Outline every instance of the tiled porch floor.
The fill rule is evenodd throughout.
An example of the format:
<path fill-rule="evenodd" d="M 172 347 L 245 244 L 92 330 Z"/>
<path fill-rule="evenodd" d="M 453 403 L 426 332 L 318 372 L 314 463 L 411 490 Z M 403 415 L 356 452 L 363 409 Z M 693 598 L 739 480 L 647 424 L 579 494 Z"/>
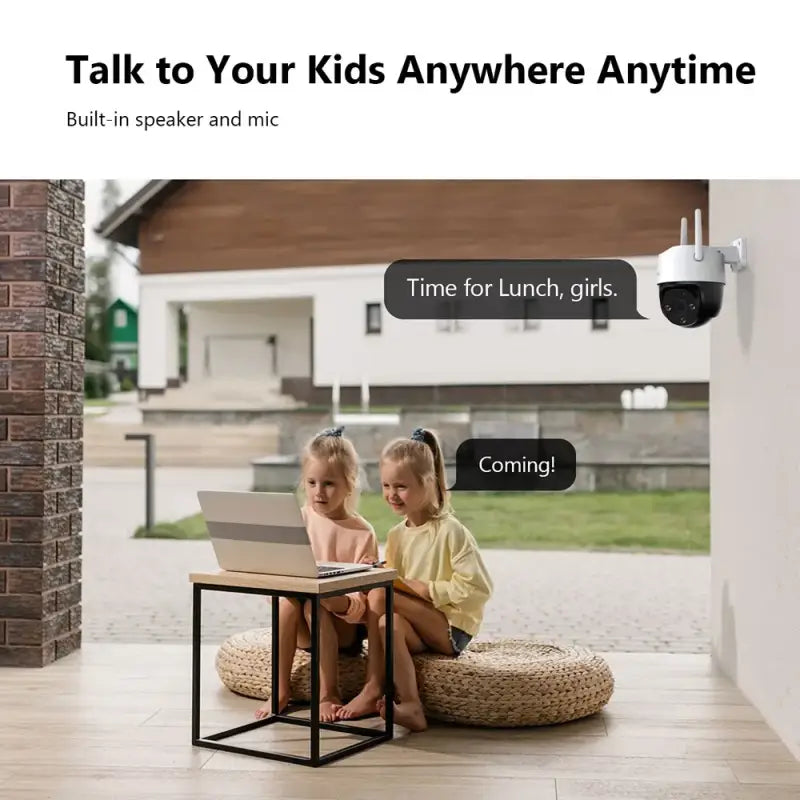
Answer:
<path fill-rule="evenodd" d="M 42 670 L 0 670 L 0 798 L 60 800 L 158 798 L 197 800 L 225 797 L 330 798 L 425 797 L 444 792 L 459 800 L 495 797 L 558 800 L 688 800 L 796 800 L 800 795 L 800 765 L 730 682 L 713 671 L 706 655 L 608 654 L 616 679 L 616 691 L 607 709 L 596 717 L 558 727 L 508 731 L 434 726 L 424 734 L 401 735 L 394 741 L 317 770 L 192 747 L 190 743 L 190 651 L 188 645 L 88 644 L 80 652 Z M 204 647 L 203 734 L 248 721 L 258 701 L 235 697 L 222 687 L 213 669 L 214 646 Z M 305 728 L 275 726 L 248 733 L 248 741 L 280 740 L 283 750 L 303 753 Z"/>

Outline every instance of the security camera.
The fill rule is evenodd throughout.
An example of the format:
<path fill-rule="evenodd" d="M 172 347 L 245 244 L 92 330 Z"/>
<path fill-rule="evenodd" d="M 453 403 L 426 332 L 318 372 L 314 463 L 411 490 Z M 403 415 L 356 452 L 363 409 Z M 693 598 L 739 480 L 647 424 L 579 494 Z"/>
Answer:
<path fill-rule="evenodd" d="M 698 208 L 695 212 L 695 245 L 688 244 L 688 220 L 684 217 L 681 221 L 680 244 L 672 247 L 660 254 L 658 258 L 657 277 L 661 310 L 669 322 L 680 327 L 693 328 L 702 326 L 718 314 L 722 306 L 725 281 L 725 264 L 730 265 L 734 272 L 746 268 L 746 244 L 744 239 L 737 239 L 728 247 L 702 246 L 702 213 Z"/>

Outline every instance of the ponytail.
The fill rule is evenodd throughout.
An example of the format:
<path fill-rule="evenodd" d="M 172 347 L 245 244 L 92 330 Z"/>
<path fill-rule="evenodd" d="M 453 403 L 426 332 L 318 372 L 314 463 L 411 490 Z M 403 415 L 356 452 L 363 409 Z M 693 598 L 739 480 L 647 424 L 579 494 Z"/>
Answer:
<path fill-rule="evenodd" d="M 432 517 L 437 518 L 450 511 L 443 452 L 437 436 L 432 430 L 417 427 L 408 438 L 403 437 L 390 442 L 384 449 L 380 460 L 407 462 L 422 484 L 429 486 Z"/>
<path fill-rule="evenodd" d="M 423 434 L 425 443 L 431 450 L 433 457 L 434 476 L 436 487 L 438 506 L 440 510 L 444 510 L 447 505 L 447 487 L 443 453 L 438 439 L 432 431 L 424 429 Z"/>

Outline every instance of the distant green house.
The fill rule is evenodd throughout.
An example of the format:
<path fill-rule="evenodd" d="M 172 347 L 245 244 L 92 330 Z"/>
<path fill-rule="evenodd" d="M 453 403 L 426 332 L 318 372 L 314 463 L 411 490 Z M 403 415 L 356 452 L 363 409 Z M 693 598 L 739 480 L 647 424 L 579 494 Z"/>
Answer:
<path fill-rule="evenodd" d="M 134 380 L 138 367 L 138 310 L 123 300 L 119 298 L 108 307 L 109 355 L 109 360 L 112 371 L 121 379 L 127 376 Z"/>

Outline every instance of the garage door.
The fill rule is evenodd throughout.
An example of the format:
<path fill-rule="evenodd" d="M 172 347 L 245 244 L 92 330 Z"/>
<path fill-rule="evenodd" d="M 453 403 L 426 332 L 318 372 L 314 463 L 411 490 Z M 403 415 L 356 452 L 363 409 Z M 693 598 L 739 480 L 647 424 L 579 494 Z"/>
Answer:
<path fill-rule="evenodd" d="M 214 378 L 224 378 L 228 379 L 269 377 L 273 375 L 273 347 L 266 336 L 252 337 L 217 336 L 207 338 L 207 376 Z"/>

